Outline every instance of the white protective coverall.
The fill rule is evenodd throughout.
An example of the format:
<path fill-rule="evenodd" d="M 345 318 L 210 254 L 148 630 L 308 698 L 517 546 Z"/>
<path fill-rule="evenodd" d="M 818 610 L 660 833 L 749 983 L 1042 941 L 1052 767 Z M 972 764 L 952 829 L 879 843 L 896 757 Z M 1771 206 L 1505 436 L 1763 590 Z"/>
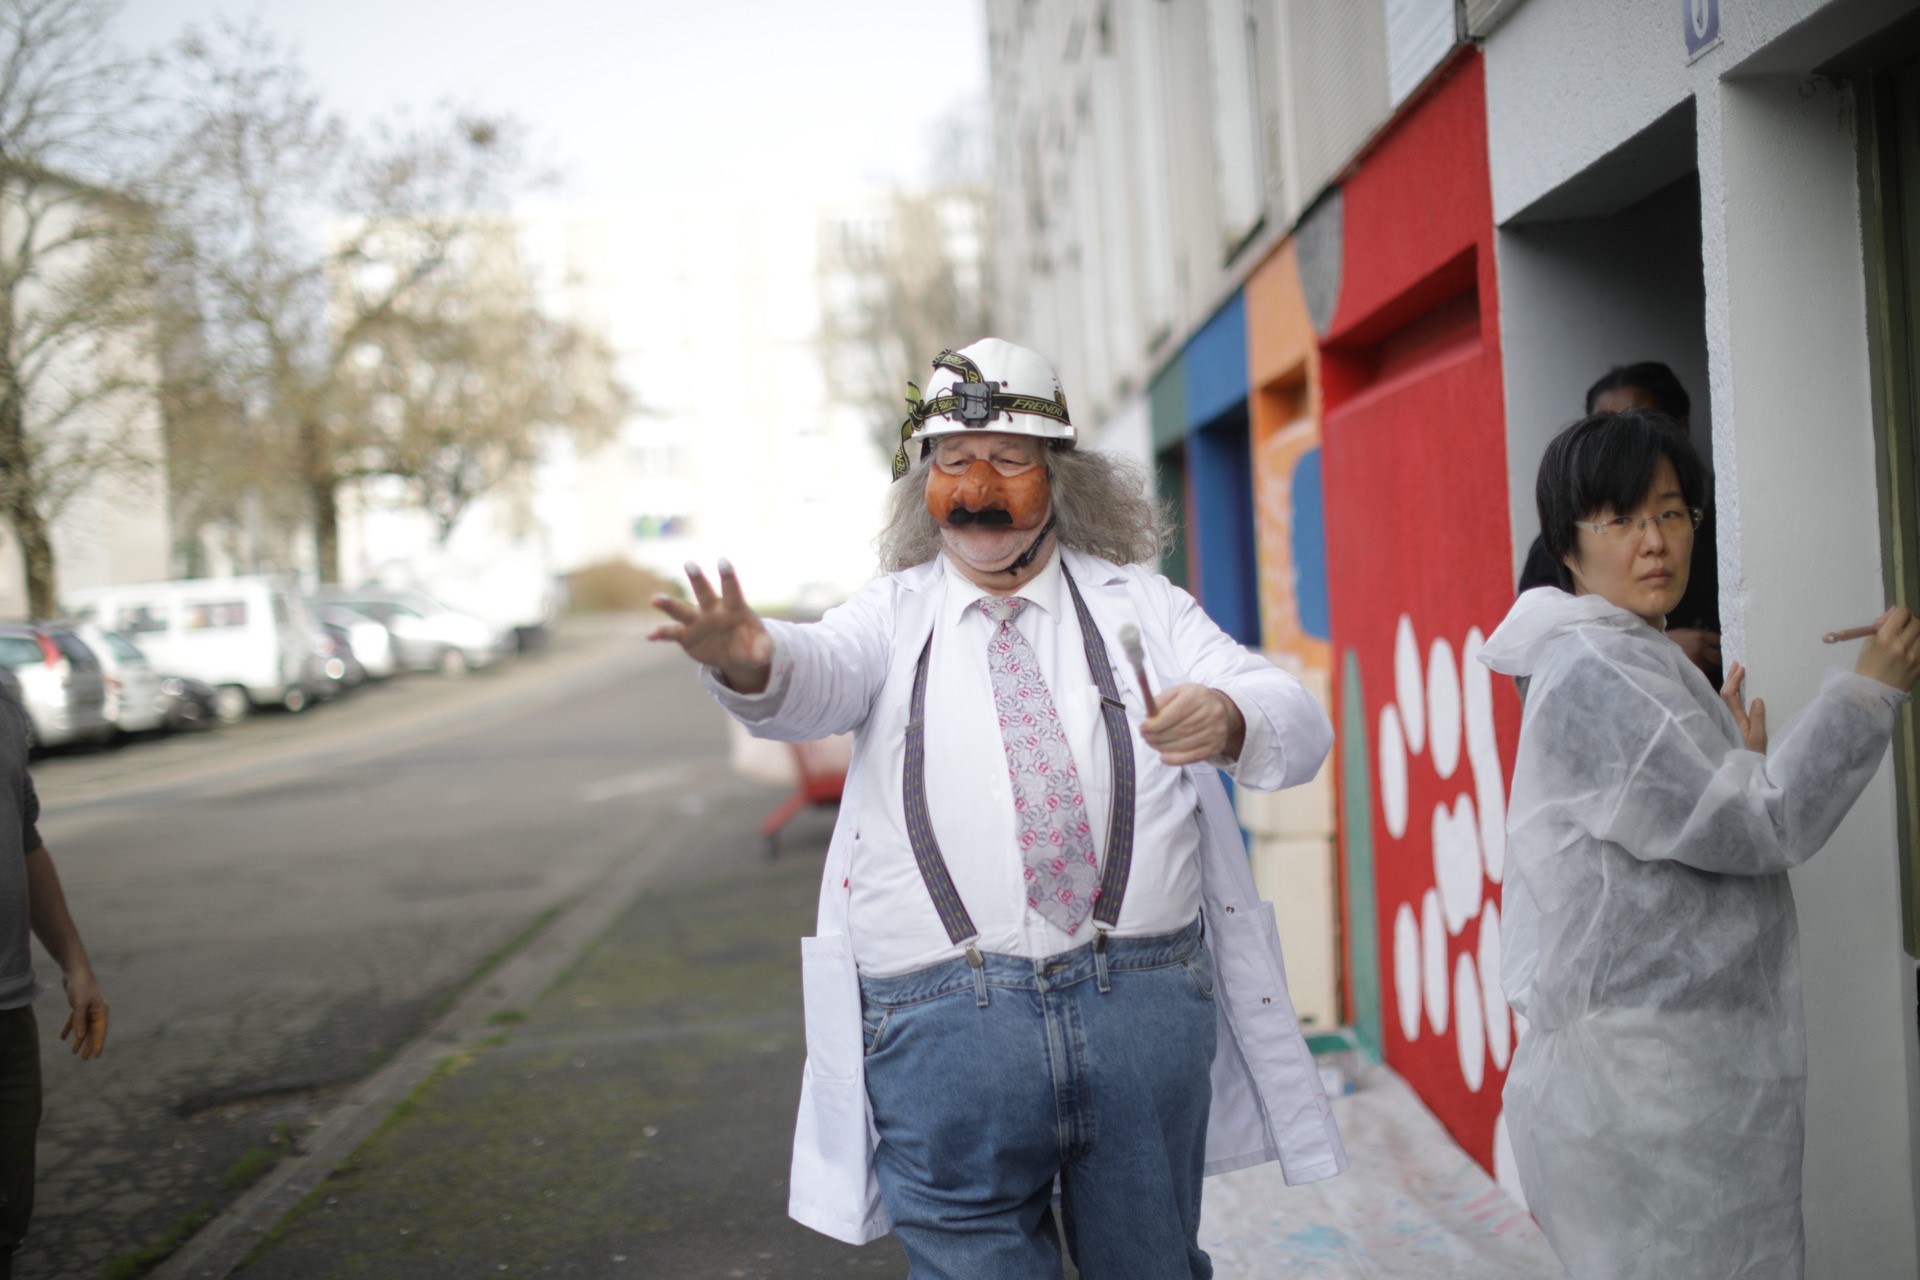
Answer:
<path fill-rule="evenodd" d="M 1503 1092 L 1516 1163 L 1529 1206 L 1574 1278 L 1795 1280 L 1803 1274 L 1800 1199 L 1805 1058 L 1795 910 L 1786 872 L 1819 851 L 1880 765 L 1903 693 L 1853 672 L 1832 671 L 1817 697 L 1758 753 L 1746 750 L 1730 711 L 1682 650 L 1637 616 L 1593 595 L 1575 597 L 1550 586 L 1525 592 L 1479 654 L 1495 672 L 1529 679 L 1508 816 L 1502 983 L 1513 1008 L 1528 1020 Z"/>

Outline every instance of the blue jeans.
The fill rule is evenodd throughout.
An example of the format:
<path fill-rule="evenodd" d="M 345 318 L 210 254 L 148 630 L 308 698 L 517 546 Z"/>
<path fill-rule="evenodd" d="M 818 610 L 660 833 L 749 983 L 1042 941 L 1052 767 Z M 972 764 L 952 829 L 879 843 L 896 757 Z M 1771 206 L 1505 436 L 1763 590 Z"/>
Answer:
<path fill-rule="evenodd" d="M 1091 944 L 1041 961 L 989 953 L 978 970 L 961 958 L 892 978 L 862 978 L 867 1087 L 878 1136 L 876 1169 L 881 1195 L 917 1280 L 1059 1280 L 1063 1273 L 1051 1207 L 1056 1174 L 1061 1186 L 1062 1235 L 1085 1280 L 1211 1280 L 1212 1264 L 1197 1242 L 1216 1021 L 1211 963 L 1197 922 L 1174 934 L 1108 941 L 1103 965 Z"/>

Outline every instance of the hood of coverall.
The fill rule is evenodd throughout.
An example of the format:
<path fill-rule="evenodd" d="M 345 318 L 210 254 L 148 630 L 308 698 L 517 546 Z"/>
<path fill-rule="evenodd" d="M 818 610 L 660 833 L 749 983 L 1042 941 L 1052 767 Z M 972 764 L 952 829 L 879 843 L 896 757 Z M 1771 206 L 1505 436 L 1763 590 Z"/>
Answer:
<path fill-rule="evenodd" d="M 1517 677 L 1530 677 L 1547 651 L 1571 630 L 1592 626 L 1625 631 L 1648 625 L 1640 617 L 1596 594 L 1576 596 L 1554 587 L 1539 587 L 1521 594 L 1505 619 L 1487 640 L 1478 654 L 1480 660 L 1499 674 Z"/>

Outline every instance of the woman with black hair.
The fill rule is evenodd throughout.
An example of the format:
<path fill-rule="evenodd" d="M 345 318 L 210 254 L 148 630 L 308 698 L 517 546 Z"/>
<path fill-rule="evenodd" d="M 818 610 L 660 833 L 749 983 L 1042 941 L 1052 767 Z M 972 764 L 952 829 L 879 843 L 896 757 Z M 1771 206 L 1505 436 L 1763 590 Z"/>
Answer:
<path fill-rule="evenodd" d="M 1730 664 L 1722 695 L 1661 631 L 1684 588 L 1705 479 L 1696 456 L 1672 422 L 1655 413 L 1635 411 L 1584 417 L 1549 444 L 1535 493 L 1548 551 L 1569 570 L 1572 592 L 1544 586 L 1524 593 L 1479 655 L 1494 671 L 1529 679 L 1509 810 L 1503 914 L 1503 988 L 1526 1024 L 1503 1094 L 1517 1166 L 1530 1207 L 1574 1278 L 1794 1280 L 1802 1274 L 1800 1188 L 1805 1060 L 1795 915 L 1786 872 L 1820 850 L 1878 767 L 1899 706 L 1920 679 L 1920 620 L 1901 607 L 1884 614 L 1851 672 L 1833 671 L 1812 703 L 1769 742 L 1763 705 L 1743 706 L 1741 665 Z"/>

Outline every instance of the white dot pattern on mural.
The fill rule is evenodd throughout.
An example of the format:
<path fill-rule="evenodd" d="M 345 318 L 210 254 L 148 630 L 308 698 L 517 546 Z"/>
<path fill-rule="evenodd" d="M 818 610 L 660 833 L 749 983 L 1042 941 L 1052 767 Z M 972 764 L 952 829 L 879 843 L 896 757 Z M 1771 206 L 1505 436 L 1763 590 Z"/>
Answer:
<path fill-rule="evenodd" d="M 1394 699 L 1379 712 L 1374 764 L 1383 825 L 1390 841 L 1400 841 L 1411 828 L 1430 836 L 1432 887 L 1418 890 L 1416 900 L 1394 904 L 1390 971 L 1399 1030 L 1409 1042 L 1427 1034 L 1452 1037 L 1462 1083 L 1474 1094 L 1487 1087 L 1489 1074 L 1506 1070 L 1523 1026 L 1508 1008 L 1500 983 L 1500 914 L 1494 889 L 1504 877 L 1505 780 L 1495 725 L 1491 675 L 1477 657 L 1485 638 L 1478 628 L 1470 629 L 1457 649 L 1441 636 L 1423 650 L 1411 617 L 1402 614 L 1394 631 Z M 1423 760 L 1437 782 L 1455 785 L 1453 795 L 1435 804 L 1426 824 L 1415 827 L 1411 813 L 1414 775 Z M 1478 920 L 1473 941 L 1465 939 L 1468 923 Z M 1456 778 L 1464 758 L 1468 776 Z M 1504 1141 L 1504 1117 L 1497 1130 Z"/>
<path fill-rule="evenodd" d="M 1462 699 L 1460 676 L 1452 648 L 1445 639 L 1436 639 L 1431 646 L 1427 671 L 1427 723 L 1428 745 L 1435 772 L 1443 781 L 1451 778 L 1458 768 L 1461 753 Z"/>
<path fill-rule="evenodd" d="M 1398 710 L 1393 704 L 1388 704 L 1381 712 L 1378 736 L 1378 763 L 1377 768 L 1384 819 L 1389 834 L 1396 840 L 1404 836 L 1408 819 L 1408 762 L 1405 738 Z"/>

